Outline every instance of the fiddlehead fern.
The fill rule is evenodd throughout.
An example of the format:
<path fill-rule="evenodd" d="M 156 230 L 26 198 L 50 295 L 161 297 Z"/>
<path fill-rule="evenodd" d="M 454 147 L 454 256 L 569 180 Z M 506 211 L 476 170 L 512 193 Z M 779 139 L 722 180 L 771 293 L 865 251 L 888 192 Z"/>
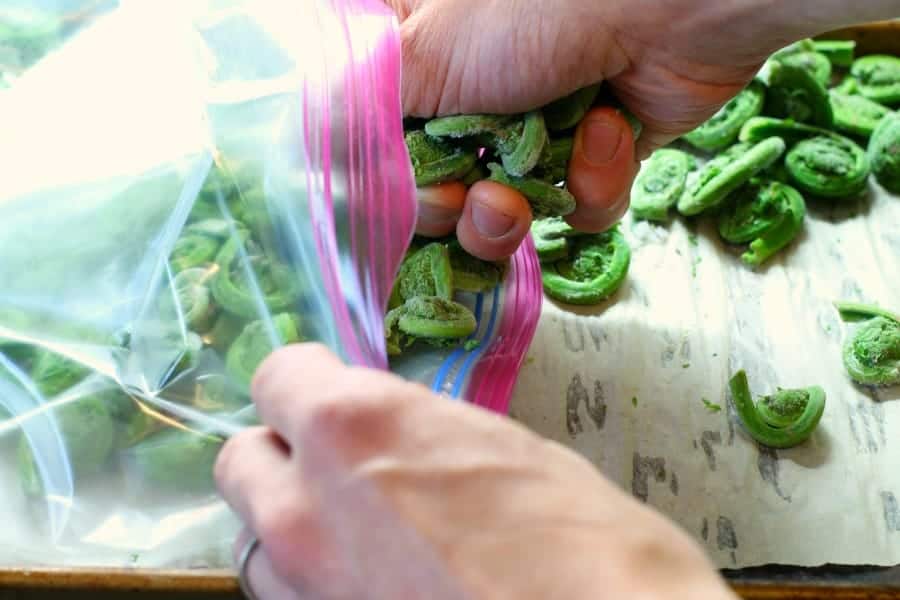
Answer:
<path fill-rule="evenodd" d="M 878 307 L 854 303 L 840 302 L 835 304 L 843 320 L 850 322 L 863 321 L 862 325 L 845 343 L 843 349 L 843 362 L 851 378 L 859 384 L 874 386 L 887 386 L 900 384 L 900 316 Z"/>
<path fill-rule="evenodd" d="M 816 51 L 804 51 L 792 54 L 781 59 L 784 64 L 799 67 L 810 73 L 816 81 L 824 87 L 827 87 L 830 81 L 832 72 L 832 64 L 826 56 Z"/>
<path fill-rule="evenodd" d="M 631 191 L 631 210 L 636 218 L 655 221 L 665 221 L 668 217 L 670 208 L 676 204 L 683 193 L 689 172 L 697 167 L 693 156 L 674 149 L 662 148 L 653 153 L 636 178 Z"/>
<path fill-rule="evenodd" d="M 265 358 L 279 346 L 297 343 L 303 340 L 300 316 L 289 313 L 283 313 L 272 316 L 271 320 L 260 320 L 249 323 L 231 345 L 226 355 L 226 367 L 238 383 L 247 391 L 255 371 Z"/>
<path fill-rule="evenodd" d="M 770 61 L 768 77 L 768 87 L 765 110 L 767 115 L 783 118 L 789 118 L 801 122 L 806 122 L 823 127 L 831 127 L 833 123 L 833 116 L 826 89 L 810 72 L 803 68 L 780 61 Z"/>
<path fill-rule="evenodd" d="M 883 118 L 873 132 L 869 142 L 867 153 L 873 174 L 878 182 L 887 190 L 895 194 L 900 194 L 900 113 L 895 112 Z"/>
<path fill-rule="evenodd" d="M 718 217 L 718 227 L 721 237 L 730 243 L 739 244 L 749 243 L 749 250 L 742 255 L 742 260 L 747 264 L 754 267 L 759 266 L 791 242 L 802 229 L 806 212 L 805 203 L 801 194 L 793 188 L 776 181 L 752 181 L 732 194 Z"/>
<path fill-rule="evenodd" d="M 115 424 L 109 406 L 101 395 L 89 395 L 61 405 L 53 409 L 53 414 L 65 445 L 69 461 L 77 477 L 89 476 L 99 471 L 111 456 L 117 439 Z M 42 493 L 42 485 L 32 451 L 26 437 L 21 436 L 18 449 L 18 470 L 22 487 L 28 496 Z"/>
<path fill-rule="evenodd" d="M 823 198 L 843 198 L 859 194 L 865 188 L 870 169 L 866 152 L 851 140 L 837 134 L 815 136 L 797 143 L 786 155 L 785 164 L 793 182 L 802 190 Z"/>
<path fill-rule="evenodd" d="M 612 295 L 621 285 L 627 274 L 630 263 L 631 251 L 623 235 L 616 228 L 603 233 L 582 235 L 571 239 L 570 257 L 542 266 L 542 277 L 544 290 L 548 296 L 562 302 L 578 305 L 596 304 Z"/>
<path fill-rule="evenodd" d="M 404 334 L 423 340 L 458 340 L 467 336 L 475 331 L 477 324 L 474 316 L 468 308 L 457 302 L 433 296 L 417 296 L 406 301 L 400 310 L 397 317 L 397 328 Z"/>
<path fill-rule="evenodd" d="M 568 164 L 573 150 L 574 140 L 572 137 L 562 137 L 560 138 L 552 139 L 545 147 L 542 155 L 531 175 L 536 178 L 541 179 L 549 183 L 555 184 L 565 181 L 567 174 Z"/>
<path fill-rule="evenodd" d="M 729 386 L 735 407 L 745 430 L 751 437 L 762 445 L 774 448 L 789 448 L 805 442 L 811 435 L 819 423 L 825 408 L 826 398 L 824 391 L 821 387 L 813 386 L 801 389 L 779 390 L 774 394 L 760 398 L 758 402 L 754 404 L 745 371 L 740 370 L 730 379 Z"/>
<path fill-rule="evenodd" d="M 417 186 L 424 186 L 452 181 L 459 179 L 471 172 L 475 166 L 477 158 L 475 152 L 452 146 L 436 138 L 429 136 L 423 131 L 408 131 L 405 135 L 405 140 L 413 167 L 415 182 Z"/>
<path fill-rule="evenodd" d="M 765 88 L 761 83 L 754 81 L 727 103 L 707 121 L 689 133 L 684 135 L 683 139 L 696 148 L 710 152 L 722 150 L 735 142 L 743 124 L 749 119 L 759 114 L 763 107 L 765 99 Z"/>
<path fill-rule="evenodd" d="M 565 258 L 569 255 L 569 238 L 584 235 L 570 226 L 561 217 L 550 217 L 546 218 L 533 220 L 531 230 L 538 256 L 541 263 L 550 263 Z"/>
<path fill-rule="evenodd" d="M 757 143 L 772 137 L 782 138 L 788 145 L 804 139 L 818 135 L 829 135 L 829 130 L 794 121 L 789 119 L 782 119 L 760 116 L 752 118 L 745 123 L 739 135 L 739 142 L 744 143 Z"/>
<path fill-rule="evenodd" d="M 855 57 L 855 52 L 856 42 L 852 40 L 817 40 L 813 42 L 813 50 L 826 56 L 833 66 L 848 68 L 852 65 Z"/>
<path fill-rule="evenodd" d="M 207 492 L 215 489 L 213 469 L 217 455 L 223 444 L 223 439 L 191 430 L 176 428 L 171 428 L 156 434 L 131 447 L 123 456 L 125 462 L 128 466 L 128 473 L 139 476 L 142 483 L 183 492 Z"/>
<path fill-rule="evenodd" d="M 696 181 L 687 188 L 677 204 L 678 211 L 687 216 L 695 215 L 718 206 L 733 191 L 742 185 L 759 172 L 769 167 L 784 153 L 786 146 L 782 138 L 772 137 L 764 140 L 744 151 L 745 146 L 738 145 L 707 163 L 701 170 Z"/>
<path fill-rule="evenodd" d="M 452 273 L 452 285 L 455 290 L 473 293 L 486 292 L 494 289 L 502 280 L 505 270 L 505 264 L 485 261 L 475 257 L 466 252 L 458 241 L 454 239 L 446 244 Z"/>
<path fill-rule="evenodd" d="M 533 214 L 536 219 L 548 216 L 563 216 L 573 213 L 576 207 L 575 198 L 566 190 L 540 179 L 528 176 L 522 177 L 516 177 L 509 175 L 498 163 L 489 163 L 488 168 L 491 174 L 489 179 L 513 188 L 517 190 L 524 195 L 531 205 Z"/>
<path fill-rule="evenodd" d="M 173 279 L 171 289 L 164 290 L 161 304 L 163 317 L 169 320 L 183 320 L 186 325 L 194 331 L 201 334 L 206 332 L 213 326 L 218 308 L 212 301 L 209 283 L 214 274 L 211 270 L 203 268 L 191 268 L 180 272 Z"/>
<path fill-rule="evenodd" d="M 570 95 L 552 102 L 543 108 L 544 120 L 549 131 L 561 131 L 573 128 L 580 122 L 594 103 L 600 91 L 601 85 L 595 84 L 578 90 Z"/>
<path fill-rule="evenodd" d="M 218 304 L 225 310 L 241 317 L 249 319 L 258 319 L 260 309 L 258 305 L 261 300 L 270 312 L 280 312 L 290 309 L 301 298 L 301 291 L 298 279 L 288 267 L 264 255 L 259 247 L 250 239 L 242 245 L 240 236 L 229 239 L 222 247 L 216 258 L 218 269 L 210 284 L 212 294 Z M 246 255 L 240 251 L 243 246 L 246 250 Z"/>
<path fill-rule="evenodd" d="M 395 285 L 400 301 L 404 302 L 416 296 L 437 296 L 448 300 L 452 298 L 453 290 L 453 271 L 448 250 L 444 244 L 434 242 L 407 255 L 400 268 Z"/>
<path fill-rule="evenodd" d="M 869 138 L 880 121 L 891 112 L 884 106 L 861 96 L 848 95 L 831 90 L 829 96 L 834 116 L 834 125 L 836 129 L 845 133 Z"/>
<path fill-rule="evenodd" d="M 855 60 L 851 68 L 850 75 L 856 79 L 858 92 L 869 99 L 883 104 L 892 105 L 900 103 L 900 57 L 885 55 L 868 55 Z"/>

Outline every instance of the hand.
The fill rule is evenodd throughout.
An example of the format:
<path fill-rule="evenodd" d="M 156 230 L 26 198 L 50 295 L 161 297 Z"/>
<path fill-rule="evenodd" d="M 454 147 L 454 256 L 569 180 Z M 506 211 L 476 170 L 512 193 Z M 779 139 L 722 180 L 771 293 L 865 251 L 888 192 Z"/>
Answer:
<path fill-rule="evenodd" d="M 604 231 L 627 211 L 630 188 L 639 160 L 703 122 L 749 82 L 768 55 L 790 42 L 844 25 L 896 16 L 896 0 L 868 0 L 855 4 L 840 0 L 737 0 L 721 3 L 698 0 L 552 0 L 541 2 L 482 0 L 386 0 L 400 17 L 403 55 L 403 103 L 406 114 L 423 117 L 475 112 L 508 113 L 533 109 L 590 84 L 607 80 L 618 97 L 645 126 L 635 149 L 627 124 L 611 110 L 593 110 L 579 128 L 567 182 L 579 205 L 567 222 L 584 231 Z M 444 235 L 455 230 L 466 250 L 488 260 L 510 255 L 526 235 L 532 214 L 522 195 L 487 181 L 468 190 L 459 183 L 420 190 L 419 234 Z"/>
<path fill-rule="evenodd" d="M 303 598 L 403 600 L 593 598 L 688 598 L 706 600 L 734 598 L 693 542 L 685 534 L 602 478 L 586 460 L 556 444 L 542 439 L 508 419 L 435 396 L 425 388 L 379 371 L 346 367 L 324 347 L 309 344 L 286 347 L 273 353 L 258 370 L 251 392 L 264 425 L 232 437 L 220 453 L 215 473 L 222 495 L 248 526 L 240 545 L 253 533 L 261 542 L 248 565 L 248 581 L 259 599 Z"/>

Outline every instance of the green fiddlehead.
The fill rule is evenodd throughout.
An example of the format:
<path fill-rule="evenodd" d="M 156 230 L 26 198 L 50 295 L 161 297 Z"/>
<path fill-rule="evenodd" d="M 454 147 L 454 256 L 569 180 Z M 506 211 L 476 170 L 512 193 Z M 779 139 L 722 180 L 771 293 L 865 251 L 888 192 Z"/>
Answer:
<path fill-rule="evenodd" d="M 262 301 L 267 309 L 272 312 L 280 312 L 290 309 L 301 298 L 301 289 L 297 278 L 291 269 L 264 255 L 252 240 L 245 241 L 246 255 L 241 254 L 242 245 L 240 236 L 231 238 L 223 245 L 216 258 L 217 271 L 210 284 L 212 294 L 218 304 L 225 310 L 241 317 L 255 320 L 260 314 L 258 303 Z"/>
<path fill-rule="evenodd" d="M 785 164 L 793 182 L 801 190 L 822 198 L 843 198 L 857 195 L 865 188 L 870 169 L 866 152 L 851 140 L 837 134 L 815 136 L 797 143 L 786 155 Z"/>
<path fill-rule="evenodd" d="M 665 221 L 668 217 L 670 208 L 676 204 L 683 193 L 689 172 L 696 168 L 696 161 L 688 154 L 674 149 L 662 148 L 653 153 L 636 178 L 631 191 L 631 210 L 636 218 L 655 221 Z"/>
<path fill-rule="evenodd" d="M 231 345 L 226 355 L 226 368 L 242 386 L 244 391 L 248 391 L 251 380 L 256 370 L 266 357 L 278 347 L 303 341 L 300 316 L 289 313 L 281 313 L 272 316 L 271 320 L 260 320 L 249 323 Z"/>
<path fill-rule="evenodd" d="M 117 438 L 115 424 L 109 406 L 101 395 L 89 395 L 53 408 L 52 412 L 63 440 L 71 467 L 77 477 L 84 477 L 97 473 L 109 459 L 115 446 Z M 18 471 L 21 484 L 27 495 L 39 495 L 42 491 L 42 485 L 31 448 L 26 438 L 22 435 L 18 449 Z"/>
<path fill-rule="evenodd" d="M 401 332 L 412 337 L 425 340 L 456 340 L 466 337 L 474 332 L 477 326 L 475 317 L 467 307 L 455 301 L 433 296 L 417 296 L 406 301 L 397 315 L 397 328 Z"/>
<path fill-rule="evenodd" d="M 772 137 L 782 138 L 788 144 L 792 144 L 798 141 L 819 135 L 829 135 L 829 130 L 794 121 L 790 119 L 782 119 L 761 116 L 752 118 L 746 122 L 742 128 L 738 138 L 741 143 L 757 143 Z"/>
<path fill-rule="evenodd" d="M 202 268 L 192 268 L 179 272 L 173 279 L 171 289 L 164 290 L 161 303 L 163 319 L 172 320 L 183 320 L 186 325 L 194 331 L 201 334 L 207 332 L 213 326 L 217 312 L 217 307 L 212 301 L 209 283 L 213 276 L 213 270 Z"/>
<path fill-rule="evenodd" d="M 186 270 L 204 266 L 214 262 L 216 256 L 223 243 L 231 234 L 231 229 L 228 222 L 222 219 L 206 219 L 187 226 L 176 242 L 169 259 L 172 270 L 176 273 Z M 238 224 L 239 232 L 242 228 Z"/>
<path fill-rule="evenodd" d="M 548 216 L 563 216 L 573 213 L 576 207 L 576 200 L 566 189 L 558 187 L 541 179 L 527 176 L 523 177 L 517 177 L 510 175 L 497 163 L 489 163 L 488 168 L 491 174 L 490 179 L 517 190 L 524 195 L 531 205 L 533 214 L 536 219 Z"/>
<path fill-rule="evenodd" d="M 128 468 L 128 472 L 139 476 L 142 482 L 166 489 L 188 492 L 215 491 L 213 469 L 217 455 L 224 441 L 217 437 L 179 428 L 172 428 L 155 434 L 132 447 L 123 455 Z"/>
<path fill-rule="evenodd" d="M 548 130 L 556 132 L 570 129 L 574 127 L 582 120 L 597 98 L 602 85 L 596 84 L 578 90 L 570 95 L 550 103 L 543 108 L 544 119 Z"/>
<path fill-rule="evenodd" d="M 825 87 L 830 83 L 832 71 L 832 64 L 828 57 L 816 51 L 805 51 L 792 54 L 781 59 L 784 64 L 799 67 L 809 72 L 818 83 Z"/>
<path fill-rule="evenodd" d="M 834 116 L 834 125 L 837 130 L 848 134 L 861 136 L 866 138 L 870 137 L 880 121 L 891 112 L 884 106 L 861 96 L 849 95 L 831 90 L 829 96 Z"/>
<path fill-rule="evenodd" d="M 888 386 L 900 384 L 900 317 L 878 307 L 854 303 L 838 302 L 836 305 L 843 320 L 850 322 L 862 321 L 862 325 L 844 344 L 842 356 L 845 367 L 853 381 L 863 385 L 878 386 Z"/>
<path fill-rule="evenodd" d="M 508 151 L 501 151 L 501 159 L 503 167 L 510 176 L 523 176 L 530 172 L 537 164 L 549 139 L 543 115 L 540 111 L 533 111 L 526 114 L 522 126 L 522 133 L 508 149 Z"/>
<path fill-rule="evenodd" d="M 542 280 L 545 293 L 552 298 L 569 304 L 580 305 L 596 304 L 612 295 L 621 285 L 627 274 L 630 263 L 631 251 L 623 235 L 616 228 L 603 233 L 582 235 L 571 239 L 570 257 L 542 266 Z"/>
<path fill-rule="evenodd" d="M 755 440 L 762 445 L 774 448 L 789 448 L 807 441 L 820 422 L 825 407 L 826 397 L 823 388 L 816 386 L 791 390 L 779 390 L 774 394 L 760 398 L 758 402 L 754 404 L 745 371 L 740 370 L 731 378 L 729 385 L 734 405 L 746 432 Z"/>
<path fill-rule="evenodd" d="M 769 167 L 784 153 L 786 146 L 782 138 L 772 137 L 764 140 L 744 151 L 745 146 L 739 145 L 712 160 L 702 168 L 696 181 L 687 188 L 677 204 L 678 211 L 683 215 L 692 216 L 716 207 L 733 191 L 742 185 L 759 172 Z"/>
<path fill-rule="evenodd" d="M 584 235 L 570 226 L 561 217 L 550 217 L 533 220 L 531 230 L 537 254 L 541 263 L 551 263 L 569 256 L 569 238 Z"/>
<path fill-rule="evenodd" d="M 683 136 L 684 140 L 698 149 L 710 152 L 722 150 L 735 142 L 743 124 L 749 119 L 759 114 L 762 110 L 765 99 L 765 88 L 760 82 L 754 81 L 727 103 L 707 121 L 694 130 Z"/>
<path fill-rule="evenodd" d="M 574 138 L 570 137 L 563 137 L 552 139 L 545 147 L 541 157 L 531 175 L 536 178 L 541 179 L 549 183 L 554 184 L 562 182 L 566 179 L 569 160 L 571 156 L 574 144 Z"/>
<path fill-rule="evenodd" d="M 836 86 L 832 89 L 836 92 L 847 95 L 857 95 L 859 91 L 857 80 L 853 77 L 848 75 L 842 79 L 839 85 Z"/>
<path fill-rule="evenodd" d="M 883 104 L 892 105 L 900 103 L 900 57 L 885 55 L 868 55 L 855 60 L 851 68 L 850 75 L 856 79 L 859 93 L 869 99 Z"/>
<path fill-rule="evenodd" d="M 477 158 L 475 152 L 453 146 L 428 135 L 423 130 L 408 131 L 405 135 L 405 140 L 413 167 L 415 182 L 417 186 L 425 186 L 458 180 L 471 172 L 475 166 Z"/>
<path fill-rule="evenodd" d="M 747 264 L 754 267 L 759 266 L 791 242 L 802 229 L 806 212 L 803 197 L 798 191 L 777 181 L 752 181 L 732 194 L 718 217 L 718 229 L 722 238 L 733 244 L 750 244 L 749 250 L 742 255 L 742 260 Z"/>
<path fill-rule="evenodd" d="M 825 55 L 834 67 L 850 68 L 855 58 L 855 52 L 856 42 L 852 40 L 817 40 L 813 42 L 814 51 Z"/>
<path fill-rule="evenodd" d="M 779 61 L 770 61 L 768 79 L 768 88 L 765 109 L 767 115 L 783 118 L 790 118 L 800 122 L 807 122 L 823 127 L 831 127 L 833 123 L 833 116 L 826 89 L 811 73 L 804 68 Z"/>
<path fill-rule="evenodd" d="M 90 374 L 90 370 L 83 365 L 56 353 L 45 350 L 37 350 L 30 376 L 37 388 L 45 398 L 49 399 L 72 387 L 84 379 Z"/>
<path fill-rule="evenodd" d="M 500 284 L 504 275 L 504 263 L 497 263 L 482 260 L 473 256 L 464 250 L 459 242 L 455 239 L 447 243 L 447 248 L 452 274 L 452 284 L 454 289 L 465 292 L 476 293 L 491 291 Z"/>
<path fill-rule="evenodd" d="M 883 118 L 873 132 L 869 142 L 867 152 L 872 172 L 879 183 L 887 190 L 895 194 L 900 194 L 900 113 L 893 113 Z"/>
<path fill-rule="evenodd" d="M 404 302 L 416 296 L 435 296 L 450 300 L 453 293 L 453 272 L 448 249 L 444 244 L 433 242 L 407 255 L 401 265 L 395 285 L 400 301 Z"/>

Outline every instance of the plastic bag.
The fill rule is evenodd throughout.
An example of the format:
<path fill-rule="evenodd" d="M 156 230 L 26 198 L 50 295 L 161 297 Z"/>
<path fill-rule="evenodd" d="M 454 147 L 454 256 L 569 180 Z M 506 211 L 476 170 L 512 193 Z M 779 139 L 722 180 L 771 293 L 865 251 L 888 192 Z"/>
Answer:
<path fill-rule="evenodd" d="M 0 565 L 227 566 L 237 523 L 215 492 L 211 468 L 225 438 L 256 420 L 248 389 L 254 369 L 277 346 L 304 340 L 322 341 L 350 363 L 387 369 L 383 318 L 394 276 L 411 238 L 415 216 L 414 184 L 403 137 L 399 95 L 400 50 L 396 20 L 378 0 L 222 1 L 165 4 L 124 1 L 28 68 L 0 98 L 0 125 L 6 133 L 0 147 L 7 176 L 0 190 L 0 519 L 8 525 L 0 547 Z M 539 267 L 530 241 L 515 256 L 505 283 L 488 298 L 471 298 L 482 313 L 479 349 L 436 353 L 397 371 L 492 409 L 505 410 L 516 374 L 535 329 L 540 305 Z"/>

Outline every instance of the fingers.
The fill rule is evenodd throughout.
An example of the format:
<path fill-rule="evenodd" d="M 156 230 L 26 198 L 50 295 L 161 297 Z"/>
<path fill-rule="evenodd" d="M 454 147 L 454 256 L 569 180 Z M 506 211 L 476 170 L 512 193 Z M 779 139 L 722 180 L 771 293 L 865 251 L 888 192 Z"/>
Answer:
<path fill-rule="evenodd" d="M 493 181 L 479 181 L 468 190 L 464 208 L 456 229 L 457 237 L 462 246 L 471 254 L 485 260 L 498 260 L 506 258 L 513 254 L 527 235 L 531 226 L 532 216 L 530 206 L 522 193 Z"/>
<path fill-rule="evenodd" d="M 300 598 L 296 591 L 276 574 L 265 548 L 261 544 L 246 561 L 245 583 L 256 598 L 291 600 Z M 236 565 L 240 558 L 239 554 L 244 551 L 252 536 L 251 532 L 245 528 L 239 536 L 234 545 L 234 560 Z"/>
<path fill-rule="evenodd" d="M 259 531 L 261 507 L 256 505 L 256 500 L 270 496 L 279 484 L 272 474 L 286 472 L 289 467 L 289 455 L 286 447 L 268 427 L 254 427 L 245 430 L 228 440 L 219 453 L 214 470 L 215 479 L 223 497 L 230 507 L 248 523 L 254 531 Z"/>
<path fill-rule="evenodd" d="M 416 233 L 428 237 L 441 237 L 451 234 L 456 228 L 463 211 L 466 199 L 467 187 L 459 181 L 442 184 L 417 188 L 418 210 Z"/>
<path fill-rule="evenodd" d="M 568 170 L 567 187 L 577 200 L 576 211 L 565 218 L 572 227 L 587 232 L 600 232 L 609 228 L 623 216 L 627 209 L 631 186 L 638 169 L 631 126 L 620 112 L 610 107 L 592 109 L 577 128 L 573 151 Z"/>

